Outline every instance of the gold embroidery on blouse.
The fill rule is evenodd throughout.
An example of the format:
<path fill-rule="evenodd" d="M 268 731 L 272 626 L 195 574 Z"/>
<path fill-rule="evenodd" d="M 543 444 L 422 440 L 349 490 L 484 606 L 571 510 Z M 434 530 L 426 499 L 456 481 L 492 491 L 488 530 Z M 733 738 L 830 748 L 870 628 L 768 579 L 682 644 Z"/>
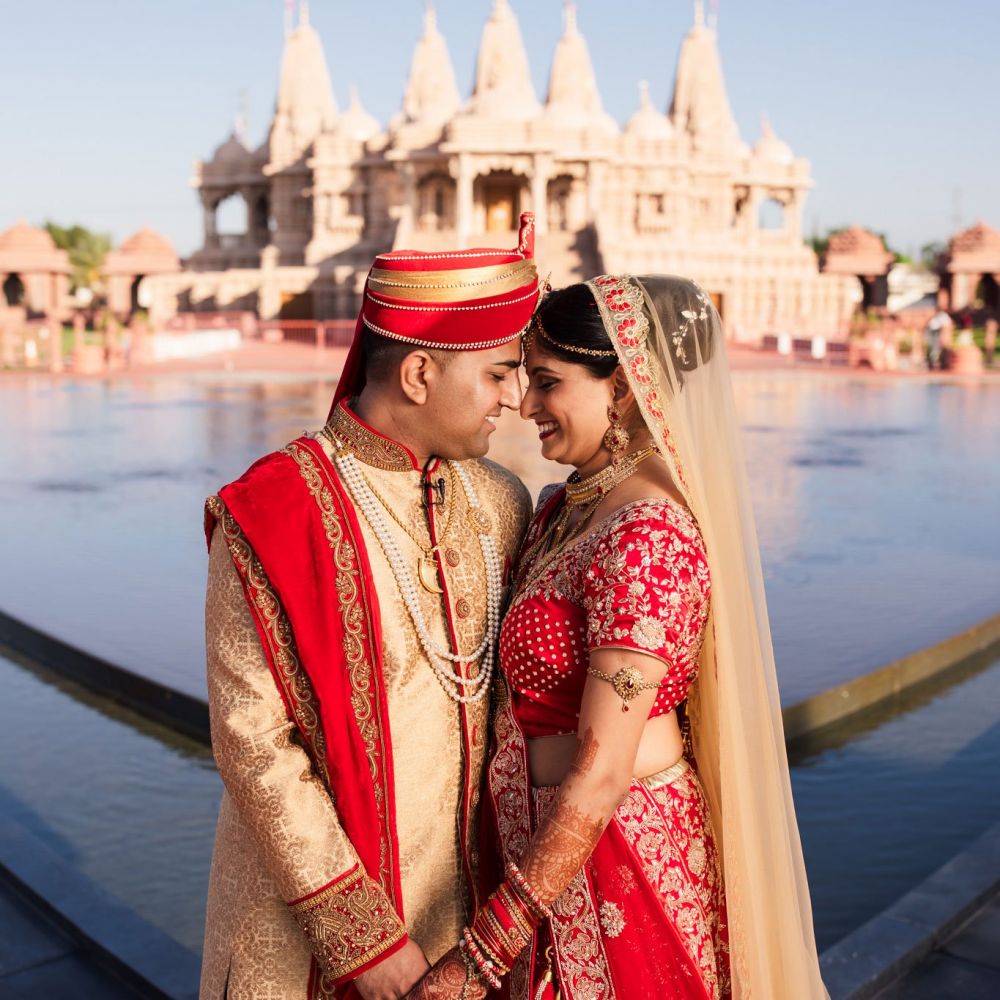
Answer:
<path fill-rule="evenodd" d="M 219 525 L 235 565 L 253 594 L 253 610 L 262 624 L 271 660 L 276 668 L 273 672 L 292 714 L 293 719 L 307 741 L 306 749 L 332 798 L 326 764 L 325 735 L 320 724 L 317 703 L 312 686 L 299 660 L 290 624 L 261 564 L 252 550 L 239 525 L 217 495 L 206 499 L 206 508 Z"/>
<path fill-rule="evenodd" d="M 366 464 L 387 471 L 415 471 L 411 455 L 401 445 L 371 430 L 363 425 L 341 405 L 337 405 L 324 432 L 331 432 L 344 443 L 357 458 Z"/>

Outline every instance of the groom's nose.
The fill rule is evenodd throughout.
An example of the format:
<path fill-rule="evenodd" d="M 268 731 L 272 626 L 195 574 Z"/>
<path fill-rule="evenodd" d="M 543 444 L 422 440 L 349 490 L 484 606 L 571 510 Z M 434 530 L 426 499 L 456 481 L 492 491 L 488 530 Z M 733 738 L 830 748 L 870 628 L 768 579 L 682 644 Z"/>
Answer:
<path fill-rule="evenodd" d="M 504 379 L 500 399 L 500 404 L 505 407 L 512 409 L 519 409 L 522 399 L 522 388 L 517 372 L 511 377 Z"/>

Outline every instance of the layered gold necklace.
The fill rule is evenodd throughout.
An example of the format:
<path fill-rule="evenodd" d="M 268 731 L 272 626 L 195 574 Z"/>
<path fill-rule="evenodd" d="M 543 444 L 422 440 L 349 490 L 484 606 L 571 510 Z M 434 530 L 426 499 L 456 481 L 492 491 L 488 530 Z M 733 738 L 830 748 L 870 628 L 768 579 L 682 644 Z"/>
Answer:
<path fill-rule="evenodd" d="M 578 473 L 573 473 L 567 481 L 565 500 L 560 511 L 534 544 L 529 548 L 521 562 L 523 579 L 529 574 L 532 581 L 542 573 L 558 552 L 580 534 L 603 499 L 615 488 L 633 475 L 642 462 L 656 453 L 654 445 L 621 457 L 591 476 L 581 479 Z M 579 516 L 571 526 L 570 519 L 577 511 Z M 537 558 L 543 556 L 536 570 L 533 565 Z"/>

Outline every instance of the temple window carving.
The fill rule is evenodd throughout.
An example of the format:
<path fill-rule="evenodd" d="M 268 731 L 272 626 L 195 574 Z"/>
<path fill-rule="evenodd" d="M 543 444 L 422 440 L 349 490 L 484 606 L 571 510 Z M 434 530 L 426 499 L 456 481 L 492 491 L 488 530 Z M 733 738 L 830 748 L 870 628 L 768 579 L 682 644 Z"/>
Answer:
<path fill-rule="evenodd" d="M 455 227 L 455 183 L 446 173 L 434 173 L 424 177 L 419 183 L 417 191 L 417 228 L 421 231 L 442 231 Z"/>

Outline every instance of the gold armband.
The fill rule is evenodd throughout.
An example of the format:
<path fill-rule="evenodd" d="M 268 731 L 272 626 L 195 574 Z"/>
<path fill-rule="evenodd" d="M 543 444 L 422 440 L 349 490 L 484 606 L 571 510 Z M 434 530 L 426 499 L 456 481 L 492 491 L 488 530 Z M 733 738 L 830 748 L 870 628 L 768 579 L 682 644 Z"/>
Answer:
<path fill-rule="evenodd" d="M 622 700 L 622 713 L 629 711 L 628 702 L 635 698 L 644 690 L 660 689 L 661 684 L 645 681 L 642 672 L 635 666 L 625 666 L 613 675 L 607 673 L 591 666 L 587 666 L 587 674 L 612 684 L 616 693 Z"/>

